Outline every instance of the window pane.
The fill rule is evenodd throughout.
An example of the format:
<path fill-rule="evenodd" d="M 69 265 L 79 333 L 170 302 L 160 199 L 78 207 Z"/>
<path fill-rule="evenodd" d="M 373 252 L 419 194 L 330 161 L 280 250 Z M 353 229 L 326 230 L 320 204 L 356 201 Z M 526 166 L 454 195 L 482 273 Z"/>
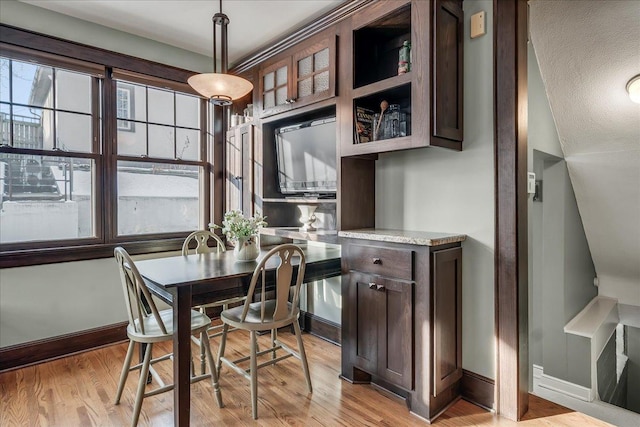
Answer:
<path fill-rule="evenodd" d="M 148 99 L 149 111 L 148 122 L 173 125 L 175 124 L 174 117 L 174 96 L 172 92 L 150 88 L 148 88 Z"/>
<path fill-rule="evenodd" d="M 174 148 L 175 134 L 175 128 L 166 126 L 152 125 L 148 125 L 149 141 L 149 157 L 166 158 L 175 158 Z"/>
<path fill-rule="evenodd" d="M 200 123 L 200 99 L 196 97 L 180 94 L 176 94 L 176 126 L 188 127 L 198 129 L 200 128 L 199 121 Z"/>
<path fill-rule="evenodd" d="M 288 93 L 287 87 L 285 86 L 286 87 L 281 87 L 276 90 L 275 101 L 276 105 L 281 105 L 285 104 L 287 99 Z"/>
<path fill-rule="evenodd" d="M 45 110 L 34 108 L 13 106 L 13 146 L 17 148 L 44 149 L 53 149 L 53 112 L 50 110 Z"/>
<path fill-rule="evenodd" d="M 10 101 L 9 80 L 10 60 L 6 58 L 0 58 L 0 101 L 8 102 Z"/>
<path fill-rule="evenodd" d="M 91 116 L 73 113 L 56 112 L 57 124 L 57 147 L 65 151 L 88 152 L 92 152 L 92 127 Z"/>
<path fill-rule="evenodd" d="M 312 80 L 311 78 L 307 78 L 298 82 L 298 97 L 303 97 L 308 96 L 312 94 Z"/>
<path fill-rule="evenodd" d="M 12 76 L 12 87 L 13 103 L 26 104 L 41 107 L 53 107 L 52 92 L 52 86 L 53 72 L 52 68 L 18 61 L 13 61 Z"/>
<path fill-rule="evenodd" d="M 56 108 L 71 111 L 87 113 L 91 114 L 92 91 L 91 86 L 92 82 L 92 78 L 87 75 L 61 70 L 57 70 L 55 78 L 56 84 Z"/>
<path fill-rule="evenodd" d="M 275 72 L 271 72 L 266 74 L 263 76 L 263 88 L 265 91 L 272 90 L 274 87 L 275 81 L 274 76 L 275 78 Z"/>
<path fill-rule="evenodd" d="M 146 106 L 146 87 L 127 83 L 125 83 L 118 81 L 116 88 L 116 110 L 118 118 L 127 119 L 132 119 L 140 121 L 147 121 Z"/>
<path fill-rule="evenodd" d="M 314 54 L 314 71 L 318 71 L 329 67 L 329 50 L 330 49 L 326 48 Z"/>
<path fill-rule="evenodd" d="M 317 92 L 325 91 L 329 89 L 329 71 L 325 71 L 323 72 L 315 75 L 314 78 L 314 93 L 319 93 Z"/>
<path fill-rule="evenodd" d="M 312 73 L 312 56 L 308 56 L 298 61 L 298 78 L 300 78 L 308 75 Z"/>
<path fill-rule="evenodd" d="M 10 144 L 10 105 L 6 104 L 0 104 L 0 144 Z"/>
<path fill-rule="evenodd" d="M 178 128 L 176 131 L 176 157 L 185 160 L 199 160 L 199 153 L 200 145 L 199 141 L 200 137 L 200 130 L 182 129 Z"/>
<path fill-rule="evenodd" d="M 147 129 L 146 124 L 122 120 L 117 120 L 117 126 L 118 130 L 117 134 L 118 148 L 118 154 L 125 155 L 147 155 Z"/>
<path fill-rule="evenodd" d="M 76 159 L 60 157 L 24 155 L 0 153 L 0 188 L 2 211 L 0 218 L 0 243 L 39 241 L 93 237 L 93 190 L 94 162 L 90 159 Z"/>
<path fill-rule="evenodd" d="M 287 65 L 282 67 L 276 70 L 276 86 L 286 85 L 288 77 L 287 75 L 288 69 Z"/>
<path fill-rule="evenodd" d="M 117 178 L 118 186 L 118 235 L 125 235 L 160 233 L 194 230 L 198 228 L 200 223 L 199 214 L 199 185 L 200 167 L 184 165 L 170 165 L 159 163 L 148 163 L 119 161 L 118 166 Z"/>
<path fill-rule="evenodd" d="M 263 108 L 270 108 L 275 106 L 275 94 L 272 90 L 268 92 L 264 93 L 263 106 Z"/>

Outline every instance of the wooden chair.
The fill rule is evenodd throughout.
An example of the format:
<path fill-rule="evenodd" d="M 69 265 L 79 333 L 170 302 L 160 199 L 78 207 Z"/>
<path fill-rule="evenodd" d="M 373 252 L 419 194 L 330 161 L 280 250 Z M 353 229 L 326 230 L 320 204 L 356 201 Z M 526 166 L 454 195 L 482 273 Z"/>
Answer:
<path fill-rule="evenodd" d="M 301 361 L 309 392 L 312 392 L 310 375 L 298 321 L 300 311 L 298 305 L 300 288 L 305 272 L 305 255 L 298 246 L 291 244 L 284 244 L 271 249 L 255 268 L 244 305 L 225 310 L 221 314 L 223 330 L 219 352 L 217 369 L 219 374 L 223 362 L 250 381 L 253 419 L 257 419 L 257 370 L 293 356 Z M 230 326 L 250 332 L 250 355 L 233 361 L 224 357 L 227 332 Z M 266 300 L 265 277 L 265 267 L 268 263 L 271 269 L 277 256 L 281 260 L 275 271 L 275 299 Z M 277 328 L 293 325 L 299 353 L 277 340 Z M 258 352 L 257 343 L 257 331 L 271 330 L 271 347 Z M 261 284 L 259 301 L 251 303 L 259 279 Z M 292 288 L 294 269 L 292 262 L 296 257 L 299 261 L 294 287 Z M 271 359 L 258 365 L 257 357 L 271 353 Z M 250 369 L 242 369 L 237 363 L 250 361 Z M 276 350 L 284 350 L 288 353 L 277 358 Z M 289 302 L 290 291 L 294 291 L 292 301 Z"/>
<path fill-rule="evenodd" d="M 129 320 L 127 334 L 130 340 L 120 378 L 115 400 L 115 405 L 119 404 L 124 387 L 129 371 L 140 369 L 140 376 L 134 406 L 133 416 L 131 426 L 137 426 L 142 404 L 144 398 L 172 390 L 174 385 L 166 385 L 152 367 L 154 363 L 172 358 L 171 354 L 152 359 L 153 343 L 173 340 L 173 309 L 158 311 L 150 293 L 146 285 L 129 255 L 121 246 L 114 249 L 114 255 L 119 269 Z M 206 331 L 211 322 L 210 318 L 200 312 L 192 310 L 191 315 L 191 333 L 200 335 L 199 341 L 193 341 L 203 345 L 206 353 L 210 373 L 191 377 L 191 383 L 206 379 L 211 378 L 218 406 L 223 407 L 215 361 L 211 352 Z M 146 344 L 143 362 L 131 367 L 132 359 L 136 342 Z M 145 393 L 145 388 L 150 371 L 152 378 L 160 385 L 154 390 Z"/>
<path fill-rule="evenodd" d="M 190 234 L 185 240 L 182 247 L 182 255 L 210 253 L 214 250 L 218 253 L 226 251 L 225 245 L 219 237 L 211 231 L 205 230 L 198 230 Z M 206 314 L 206 308 L 213 307 L 220 307 L 224 310 L 228 309 L 230 304 L 242 302 L 247 298 L 245 296 L 241 296 L 218 301 L 195 307 L 200 310 L 201 314 Z M 221 335 L 222 325 L 209 326 L 208 333 L 208 338 L 210 339 Z M 205 373 L 205 347 L 201 345 L 200 357 L 201 373 Z M 194 249 L 189 248 L 192 241 L 196 241 L 196 245 Z M 216 245 L 213 247 L 209 246 L 210 239 Z"/>

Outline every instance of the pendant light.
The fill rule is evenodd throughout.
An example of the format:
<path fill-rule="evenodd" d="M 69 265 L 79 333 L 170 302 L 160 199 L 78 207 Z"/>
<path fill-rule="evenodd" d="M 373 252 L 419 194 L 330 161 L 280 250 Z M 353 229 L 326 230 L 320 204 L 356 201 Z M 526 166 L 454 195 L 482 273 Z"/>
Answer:
<path fill-rule="evenodd" d="M 229 23 L 229 18 L 222 11 L 222 0 L 220 0 L 220 12 L 215 14 L 212 19 L 213 23 L 213 73 L 206 73 L 194 75 L 188 79 L 188 84 L 196 91 L 216 105 L 223 106 L 231 105 L 233 101 L 243 97 L 253 89 L 253 84 L 247 80 L 238 76 L 227 74 L 228 68 L 228 54 L 227 27 Z M 217 65 L 216 61 L 217 51 L 217 34 L 216 25 L 220 26 L 221 53 L 220 64 L 221 72 L 217 72 Z"/>

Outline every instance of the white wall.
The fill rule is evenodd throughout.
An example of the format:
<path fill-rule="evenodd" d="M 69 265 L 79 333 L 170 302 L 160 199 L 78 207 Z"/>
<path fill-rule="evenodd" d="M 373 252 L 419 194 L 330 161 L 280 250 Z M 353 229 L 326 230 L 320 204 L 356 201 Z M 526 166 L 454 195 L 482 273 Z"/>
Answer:
<path fill-rule="evenodd" d="M 30 30 L 69 40 L 76 41 L 80 43 L 130 55 L 137 57 L 194 71 L 211 72 L 211 58 L 152 40 L 130 34 L 61 14 L 49 10 L 13 0 L 1 0 L 0 5 L 0 23 Z"/>
<path fill-rule="evenodd" d="M 536 180 L 542 180 L 542 200 L 533 202 L 533 197 L 529 195 L 529 333 L 530 363 L 544 367 L 545 374 L 590 388 L 590 358 L 583 339 L 570 336 L 562 329 L 597 293 L 597 289 L 592 285 L 595 272 L 565 161 L 533 47 L 529 43 L 528 56 L 528 89 L 529 97 L 528 124 L 528 155 L 529 171 L 536 172 Z"/>
<path fill-rule="evenodd" d="M 465 2 L 464 75 L 464 141 L 462 153 L 436 148 L 428 148 L 381 155 L 376 166 L 376 227 L 463 233 L 468 235 L 463 247 L 463 368 L 495 379 L 494 319 L 494 205 L 493 118 L 493 49 L 492 20 L 493 2 L 489 0 Z M 487 35 L 471 40 L 468 33 L 470 16 L 481 9 L 486 12 Z"/>

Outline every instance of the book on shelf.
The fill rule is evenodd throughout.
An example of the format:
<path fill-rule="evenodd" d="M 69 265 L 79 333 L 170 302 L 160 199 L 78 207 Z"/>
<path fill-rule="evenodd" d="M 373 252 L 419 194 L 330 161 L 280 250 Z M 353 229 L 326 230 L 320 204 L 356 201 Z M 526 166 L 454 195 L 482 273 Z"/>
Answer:
<path fill-rule="evenodd" d="M 373 140 L 373 123 L 374 111 L 363 107 L 355 106 L 355 142 L 356 144 L 369 142 Z"/>

